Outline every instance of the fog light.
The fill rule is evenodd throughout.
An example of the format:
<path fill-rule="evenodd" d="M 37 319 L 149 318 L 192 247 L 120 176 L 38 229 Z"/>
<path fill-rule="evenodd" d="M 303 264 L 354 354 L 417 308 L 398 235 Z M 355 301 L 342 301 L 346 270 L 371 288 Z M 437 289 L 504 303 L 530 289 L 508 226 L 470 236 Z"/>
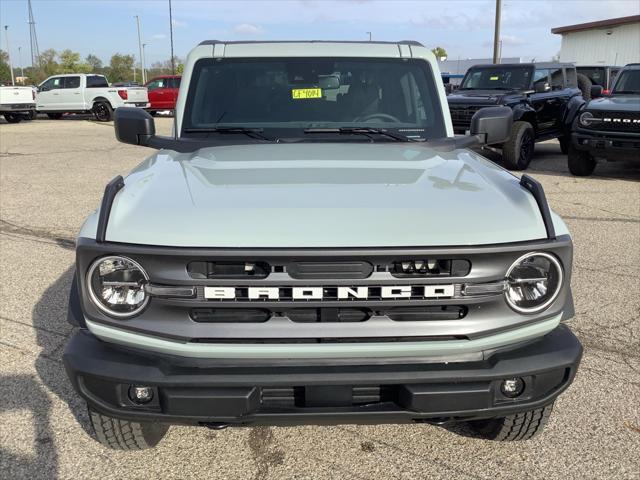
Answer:
<path fill-rule="evenodd" d="M 519 396 L 523 393 L 525 385 L 524 380 L 518 376 L 517 378 L 505 379 L 502 383 L 500 389 L 502 394 L 507 397 L 511 398 L 515 398 Z"/>
<path fill-rule="evenodd" d="M 129 389 L 129 396 L 131 400 L 135 403 L 140 404 L 145 404 L 151 401 L 154 395 L 152 387 L 140 386 L 133 385 Z"/>

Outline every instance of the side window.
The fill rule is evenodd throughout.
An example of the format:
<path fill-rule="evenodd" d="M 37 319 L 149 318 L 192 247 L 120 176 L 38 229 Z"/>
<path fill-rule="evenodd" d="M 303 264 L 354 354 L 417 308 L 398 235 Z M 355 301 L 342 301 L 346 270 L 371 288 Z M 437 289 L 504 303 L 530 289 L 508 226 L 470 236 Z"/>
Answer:
<path fill-rule="evenodd" d="M 176 89 L 180 87 L 180 84 L 181 78 L 173 78 L 169 80 L 169 87 L 172 88 L 176 88 Z"/>
<path fill-rule="evenodd" d="M 550 83 L 552 90 L 559 90 L 564 88 L 564 81 L 562 68 L 555 69 L 550 69 L 550 76 L 551 80 Z"/>
<path fill-rule="evenodd" d="M 91 75 L 86 77 L 86 84 L 87 88 L 102 88 L 107 87 L 109 86 L 107 81 L 105 77 L 97 75 Z"/>
<path fill-rule="evenodd" d="M 165 84 L 166 80 L 164 79 L 158 79 L 151 81 L 147 86 L 148 91 L 150 91 L 161 88 L 165 88 Z"/>
<path fill-rule="evenodd" d="M 79 76 L 76 76 L 72 77 L 64 77 L 64 88 L 66 89 L 79 88 L 80 86 L 80 78 Z"/>
<path fill-rule="evenodd" d="M 63 78 L 61 77 L 53 77 L 48 80 L 43 84 L 41 85 L 40 89 L 43 91 L 52 90 L 62 88 L 62 82 Z"/>
<path fill-rule="evenodd" d="M 534 73 L 533 82 L 534 85 L 540 83 L 549 83 L 550 85 L 549 77 L 549 73 L 548 69 L 536 69 Z"/>
<path fill-rule="evenodd" d="M 479 83 L 482 77 L 482 71 L 474 71 L 468 79 L 465 85 L 469 88 L 475 88 Z"/>
<path fill-rule="evenodd" d="M 566 76 L 567 87 L 572 88 L 577 88 L 578 84 L 577 83 L 577 76 L 575 68 L 568 68 L 565 70 Z"/>

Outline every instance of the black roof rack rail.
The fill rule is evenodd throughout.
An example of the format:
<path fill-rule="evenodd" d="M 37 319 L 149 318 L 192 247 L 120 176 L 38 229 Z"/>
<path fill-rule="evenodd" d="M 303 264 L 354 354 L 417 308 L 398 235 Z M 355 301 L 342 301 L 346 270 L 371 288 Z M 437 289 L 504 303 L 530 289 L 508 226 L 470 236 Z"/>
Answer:
<path fill-rule="evenodd" d="M 528 175 L 526 174 L 521 176 L 520 185 L 529 190 L 535 199 L 542 216 L 548 239 L 555 239 L 556 237 L 554 226 L 551 216 L 551 212 L 541 183 Z"/>
<path fill-rule="evenodd" d="M 346 40 L 340 41 L 342 40 L 262 40 L 264 41 L 256 40 L 234 41 L 206 40 L 199 43 L 199 45 L 231 44 L 245 44 L 268 43 L 332 43 L 364 44 L 401 44 L 424 47 L 424 45 L 420 42 L 411 40 L 393 41 L 368 41 L 364 40 L 360 41 Z"/>
<path fill-rule="evenodd" d="M 119 175 L 114 178 L 106 185 L 100 209 L 96 235 L 96 242 L 101 243 L 105 243 L 107 226 L 113 202 L 117 193 L 124 187 L 124 181 L 123 176 Z"/>

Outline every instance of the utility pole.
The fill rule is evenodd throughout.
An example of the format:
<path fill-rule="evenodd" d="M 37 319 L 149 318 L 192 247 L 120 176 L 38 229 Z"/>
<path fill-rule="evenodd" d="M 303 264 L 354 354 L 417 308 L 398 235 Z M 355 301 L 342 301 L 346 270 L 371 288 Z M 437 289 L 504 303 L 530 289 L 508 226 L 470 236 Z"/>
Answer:
<path fill-rule="evenodd" d="M 21 51 L 21 46 L 18 47 L 19 61 L 19 67 L 21 71 L 21 75 L 23 78 L 24 80 L 24 67 L 22 62 Z"/>
<path fill-rule="evenodd" d="M 372 40 L 372 32 L 365 32 L 368 34 L 369 38 L 369 42 L 373 41 Z"/>
<path fill-rule="evenodd" d="M 30 29 L 30 42 L 31 64 L 32 68 L 40 67 L 40 57 L 38 44 L 35 26 L 35 22 L 34 18 L 31 4 L 31 0 L 28 0 L 29 25 Z"/>
<path fill-rule="evenodd" d="M 499 63 L 499 46 L 500 34 L 501 12 L 501 8 L 502 0 L 496 0 L 495 25 L 494 33 L 493 54 L 493 63 L 495 64 Z"/>
<path fill-rule="evenodd" d="M 15 85 L 15 81 L 13 67 L 11 59 L 10 47 L 8 31 L 8 25 L 4 25 L 6 42 L 10 72 L 11 70 L 11 77 L 12 85 Z"/>
<path fill-rule="evenodd" d="M 141 31 L 139 17 L 138 15 L 135 15 L 137 25 L 137 29 L 139 48 L 140 57 L 141 65 L 141 77 L 143 86 L 146 82 L 146 77 L 144 69 L 144 54 L 143 45 L 141 39 Z"/>
<path fill-rule="evenodd" d="M 147 43 L 143 43 L 142 46 L 143 58 L 141 67 L 142 67 L 143 84 L 146 83 L 146 68 L 144 60 L 145 56 L 144 58 L 145 49 L 147 45 Z"/>
<path fill-rule="evenodd" d="M 171 0 L 169 0 L 169 7 L 170 29 L 170 35 L 171 57 L 171 61 L 172 75 L 175 75 L 175 66 L 174 53 L 173 34 L 172 9 Z"/>

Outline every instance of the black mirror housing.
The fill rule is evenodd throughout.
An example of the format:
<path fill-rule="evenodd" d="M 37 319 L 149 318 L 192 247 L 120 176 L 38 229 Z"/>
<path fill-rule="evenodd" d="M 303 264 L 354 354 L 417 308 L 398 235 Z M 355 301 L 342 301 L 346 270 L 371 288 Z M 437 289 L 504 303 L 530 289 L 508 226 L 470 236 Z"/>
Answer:
<path fill-rule="evenodd" d="M 153 118 L 149 113 L 142 109 L 133 107 L 120 107 L 115 110 L 114 115 L 114 125 L 116 137 L 120 142 L 135 145 L 148 146 L 150 141 L 155 135 L 155 123 Z"/>
<path fill-rule="evenodd" d="M 479 110 L 472 116 L 470 131 L 471 135 L 478 137 L 481 143 L 489 145 L 504 143 L 510 138 L 513 121 L 513 111 L 508 107 L 487 107 Z"/>
<path fill-rule="evenodd" d="M 603 87 L 599 85 L 592 85 L 590 90 L 591 96 L 591 98 L 597 98 L 602 96 L 603 94 Z"/>

